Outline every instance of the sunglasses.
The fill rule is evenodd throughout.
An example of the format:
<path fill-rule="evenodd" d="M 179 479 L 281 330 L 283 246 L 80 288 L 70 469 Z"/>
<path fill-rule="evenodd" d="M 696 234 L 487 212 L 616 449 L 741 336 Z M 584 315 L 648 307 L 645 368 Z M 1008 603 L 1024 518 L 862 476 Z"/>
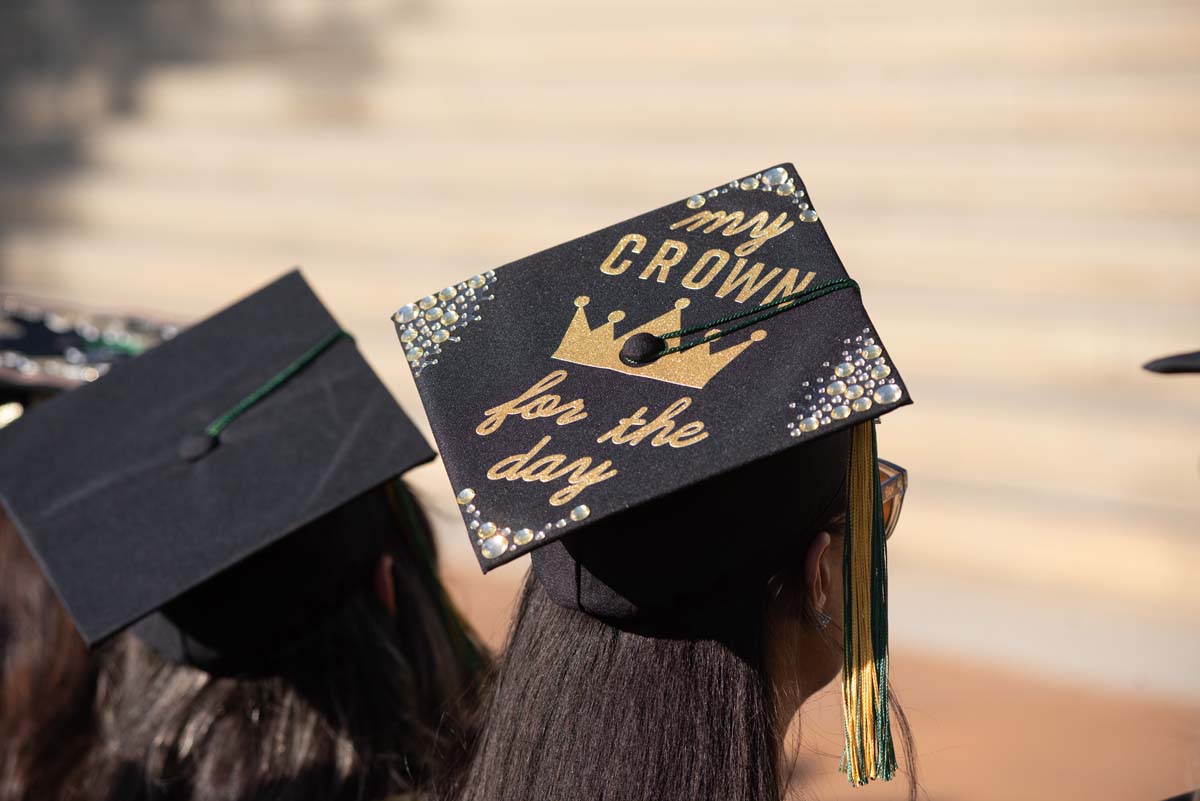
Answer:
<path fill-rule="evenodd" d="M 893 463 L 879 459 L 879 478 L 882 490 L 882 504 L 885 533 L 885 539 L 890 539 L 896 527 L 908 485 L 907 470 Z M 845 526 L 846 516 L 843 512 L 830 521 L 830 528 L 839 529 Z"/>

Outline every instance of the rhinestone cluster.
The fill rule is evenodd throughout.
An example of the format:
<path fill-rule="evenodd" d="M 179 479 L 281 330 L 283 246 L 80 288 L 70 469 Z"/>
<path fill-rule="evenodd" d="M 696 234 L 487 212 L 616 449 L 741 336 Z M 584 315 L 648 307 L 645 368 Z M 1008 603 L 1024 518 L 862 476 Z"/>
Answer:
<path fill-rule="evenodd" d="M 35 381 L 43 377 L 55 382 L 84 383 L 94 381 L 106 373 L 115 361 L 135 356 L 175 336 L 179 330 L 177 326 L 133 317 L 129 318 L 91 312 L 62 311 L 46 309 L 13 295 L 0 295 L 0 370 L 14 370 L 26 380 Z M 61 353 L 50 355 L 25 353 L 5 347 L 4 340 L 20 340 L 30 327 L 41 327 L 63 343 Z"/>
<path fill-rule="evenodd" d="M 495 299 L 490 290 L 496 279 L 495 271 L 490 270 L 452 286 L 448 286 L 438 292 L 401 307 L 393 316 L 405 354 L 415 377 L 419 377 L 423 369 L 438 362 L 436 356 L 441 353 L 443 345 L 448 342 L 459 342 L 460 338 L 452 333 L 481 319 L 480 310 L 482 302 Z"/>
<path fill-rule="evenodd" d="M 591 510 L 587 505 L 579 505 L 573 508 L 566 517 L 547 523 L 539 528 L 521 527 L 514 530 L 508 526 L 502 526 L 484 517 L 475 503 L 476 491 L 467 487 L 457 494 L 457 502 L 462 509 L 467 526 L 476 534 L 476 544 L 481 555 L 486 559 L 496 559 L 511 550 L 517 549 L 545 539 L 546 535 L 556 529 L 564 529 L 571 523 L 581 522 L 590 516 Z"/>
<path fill-rule="evenodd" d="M 804 200 L 805 194 L 804 190 L 796 186 L 795 179 L 784 167 L 776 167 L 739 180 L 734 180 L 723 186 L 712 189 L 707 192 L 691 196 L 684 201 L 688 209 L 699 209 L 705 205 L 707 198 L 714 198 L 731 190 L 773 192 L 778 196 L 790 198 L 792 203 L 798 207 L 798 218 L 804 222 L 816 222 L 819 218 L 817 212 Z"/>
<path fill-rule="evenodd" d="M 823 366 L 830 371 L 824 376 L 816 378 L 814 382 L 803 381 L 803 401 L 788 403 L 789 408 L 796 411 L 795 420 L 787 424 L 790 436 L 797 437 L 816 431 L 822 426 L 849 418 L 853 414 L 866 412 L 876 405 L 888 405 L 898 402 L 904 393 L 897 383 L 882 348 L 870 334 L 871 328 L 866 328 L 853 340 L 845 339 L 840 361 L 835 364 L 826 361 Z"/>

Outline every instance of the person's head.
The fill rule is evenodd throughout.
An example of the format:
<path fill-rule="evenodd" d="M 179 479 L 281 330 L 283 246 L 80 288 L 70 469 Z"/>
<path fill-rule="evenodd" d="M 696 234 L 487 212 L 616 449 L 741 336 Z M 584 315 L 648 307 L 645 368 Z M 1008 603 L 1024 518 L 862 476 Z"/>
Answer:
<path fill-rule="evenodd" d="M 866 311 L 860 286 L 846 272 L 793 165 L 780 163 L 471 278 L 401 307 L 393 317 L 463 515 L 471 548 L 485 572 L 530 555 L 533 572 L 464 796 L 477 799 L 590 798 L 768 798 L 779 796 L 781 735 L 799 701 L 843 666 L 847 778 L 855 784 L 892 778 L 897 770 L 889 717 L 886 564 L 874 423 L 912 400 Z M 821 629 L 825 616 L 844 622 L 839 644 L 833 626 Z M 829 532 L 838 514 L 846 516 L 840 535 Z M 447 317 L 471 330 L 445 329 Z"/>
<path fill-rule="evenodd" d="M 486 657 L 446 599 L 432 562 L 434 549 L 428 526 L 401 484 L 375 490 L 315 522 L 310 527 L 165 609 L 161 624 L 122 633 L 98 649 L 99 677 L 95 701 L 97 730 L 94 746 L 63 789 L 105 799 L 277 799 L 325 801 L 382 797 L 431 784 L 458 765 L 471 739 L 477 682 Z M 376 543 L 334 582 L 317 580 L 317 573 L 340 570 L 337 564 L 309 564 L 297 570 L 296 555 L 317 540 L 340 534 L 355 534 Z M 285 623 L 263 631 L 262 578 L 275 574 L 271 591 L 293 600 L 297 594 L 283 582 L 303 582 L 327 597 Z M 262 635 L 255 641 L 204 626 L 204 609 L 219 618 L 239 607 Z"/>
<path fill-rule="evenodd" d="M 483 716 L 485 722 L 473 762 L 456 789 L 460 801 L 609 799 L 779 799 L 791 773 L 783 739 L 804 700 L 838 676 L 844 665 L 843 632 L 845 460 L 833 457 L 848 439 L 831 436 L 816 460 L 785 456 L 753 465 L 734 480 L 728 477 L 697 486 L 536 552 Z M 758 492 L 785 499 L 777 526 L 769 531 L 748 506 Z M 894 525 L 903 489 L 904 473 L 885 463 L 888 519 Z M 900 734 L 907 745 L 908 730 L 900 716 Z"/>

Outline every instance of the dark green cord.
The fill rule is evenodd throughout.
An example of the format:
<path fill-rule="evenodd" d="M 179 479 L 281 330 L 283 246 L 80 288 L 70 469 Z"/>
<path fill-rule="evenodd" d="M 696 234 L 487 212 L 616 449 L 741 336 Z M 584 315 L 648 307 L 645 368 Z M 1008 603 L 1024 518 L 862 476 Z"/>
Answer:
<path fill-rule="evenodd" d="M 838 291 L 859 286 L 853 279 L 846 278 L 832 280 L 819 285 L 783 296 L 773 301 L 698 325 L 659 335 L 664 341 L 685 336 L 746 317 L 750 318 L 730 328 L 712 333 L 700 339 L 665 349 L 650 357 L 650 361 L 673 353 L 685 351 L 696 346 L 710 342 L 791 309 Z"/>
<path fill-rule="evenodd" d="M 242 414 L 284 383 L 309 364 L 328 348 L 343 337 L 350 338 L 349 333 L 340 329 L 331 333 L 249 395 L 244 398 L 233 407 L 207 425 L 204 430 L 205 435 L 216 439 L 226 427 Z"/>

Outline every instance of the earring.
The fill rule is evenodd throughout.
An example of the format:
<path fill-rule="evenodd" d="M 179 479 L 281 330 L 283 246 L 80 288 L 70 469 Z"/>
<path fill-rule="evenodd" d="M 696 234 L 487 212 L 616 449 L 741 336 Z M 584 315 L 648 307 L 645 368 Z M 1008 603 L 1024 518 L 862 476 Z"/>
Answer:
<path fill-rule="evenodd" d="M 824 631 L 828 627 L 832 619 L 830 615 L 820 610 L 816 610 L 815 613 L 817 630 Z"/>

